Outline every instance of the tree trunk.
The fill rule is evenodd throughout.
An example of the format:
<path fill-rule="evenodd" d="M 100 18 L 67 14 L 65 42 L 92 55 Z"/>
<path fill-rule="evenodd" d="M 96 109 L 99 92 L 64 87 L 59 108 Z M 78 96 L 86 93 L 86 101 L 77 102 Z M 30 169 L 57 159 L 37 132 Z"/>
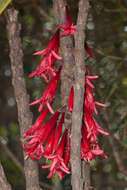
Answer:
<path fill-rule="evenodd" d="M 0 165 L 0 188 L 3 190 L 11 190 L 11 187 L 9 183 L 8 183 L 6 178 L 5 175 L 4 171 L 1 164 Z"/>
<path fill-rule="evenodd" d="M 23 135 L 24 131 L 26 131 L 32 124 L 32 115 L 29 109 L 29 98 L 27 94 L 25 82 L 24 78 L 23 65 L 23 54 L 20 36 L 21 26 L 18 21 L 18 11 L 17 11 L 13 8 L 7 10 L 7 14 L 6 18 L 7 22 L 7 30 L 9 43 L 10 53 L 11 66 L 12 74 L 12 83 L 17 104 L 18 114 L 18 119 L 20 127 L 21 136 Z M 40 190 L 39 185 L 38 170 L 37 165 L 34 161 L 30 160 L 25 160 L 24 163 L 24 169 L 26 181 L 26 189 L 29 190 Z"/>
<path fill-rule="evenodd" d="M 61 39 L 61 48 L 63 59 L 62 77 L 61 80 L 61 89 L 62 103 L 63 105 L 67 105 L 68 96 L 72 85 L 75 84 L 75 103 L 73 115 L 72 117 L 66 110 L 65 125 L 65 127 L 72 127 L 71 136 L 71 159 L 72 181 L 72 189 L 75 190 L 87 190 L 90 186 L 90 174 L 89 165 L 85 163 L 83 163 L 83 168 L 81 165 L 80 150 L 81 132 L 82 114 L 83 110 L 84 82 L 85 75 L 84 56 L 85 58 L 84 51 L 84 47 L 85 35 L 84 30 L 86 26 L 86 24 L 88 13 L 88 6 L 89 8 L 88 0 L 82 0 L 79 4 L 79 11 L 77 23 L 77 32 L 75 38 L 75 56 L 74 53 L 74 46 L 72 37 L 65 37 Z M 59 23 L 64 23 L 65 21 L 65 9 L 66 1 L 62 0 L 54 0 L 54 6 L 56 14 L 56 17 L 59 18 Z"/>
<path fill-rule="evenodd" d="M 80 152 L 81 136 L 81 128 L 82 124 L 83 108 L 84 93 L 85 79 L 85 67 L 84 63 L 85 53 L 84 49 L 85 39 L 85 34 L 84 30 L 86 29 L 87 18 L 88 14 L 89 4 L 88 0 L 80 0 L 79 2 L 79 6 L 77 22 L 77 30 L 75 36 L 75 73 L 74 96 L 74 107 L 72 115 L 72 122 L 71 141 L 71 159 L 72 179 L 72 189 L 75 190 L 86 190 L 88 189 L 86 185 L 84 185 L 82 173 L 81 164 Z M 86 176 L 85 180 L 89 180 L 87 176 L 88 170 L 86 170 L 84 175 Z M 88 181 L 85 181 L 85 184 L 88 184 Z"/>

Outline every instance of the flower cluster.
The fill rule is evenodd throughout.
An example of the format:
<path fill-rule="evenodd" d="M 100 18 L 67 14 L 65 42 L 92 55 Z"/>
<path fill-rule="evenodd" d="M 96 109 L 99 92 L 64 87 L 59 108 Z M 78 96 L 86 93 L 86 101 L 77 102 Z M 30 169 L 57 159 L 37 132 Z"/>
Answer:
<path fill-rule="evenodd" d="M 76 26 L 74 25 L 70 16 L 68 13 L 68 9 L 66 7 L 66 16 L 65 23 L 59 25 L 55 33 L 49 42 L 47 47 L 43 50 L 38 51 L 33 54 L 41 56 L 41 60 L 40 63 L 34 71 L 30 73 L 29 77 L 42 77 L 48 83 L 47 86 L 43 92 L 41 97 L 35 100 L 30 104 L 31 106 L 38 105 L 38 110 L 40 114 L 35 122 L 24 134 L 24 142 L 23 147 L 26 154 L 26 158 L 30 158 L 33 160 L 39 160 L 43 157 L 47 160 L 47 164 L 40 167 L 45 168 L 49 168 L 49 173 L 48 178 L 51 178 L 54 174 L 58 174 L 58 176 L 62 179 L 65 175 L 70 173 L 69 160 L 70 162 L 70 133 L 71 129 L 64 128 L 65 114 L 66 110 L 62 108 L 55 111 L 53 110 L 52 105 L 54 101 L 60 79 L 61 69 L 62 69 L 61 65 L 57 70 L 55 67 L 55 62 L 58 60 L 62 60 L 62 58 L 59 54 L 60 38 L 70 35 L 74 35 L 76 31 Z M 94 86 L 92 81 L 97 79 L 99 77 L 86 74 L 85 79 L 85 86 L 83 116 L 81 130 L 82 134 L 81 145 L 81 159 L 88 161 L 96 158 L 97 156 L 106 157 L 105 153 L 100 147 L 98 141 L 99 134 L 108 135 L 108 132 L 101 128 L 97 122 L 94 117 L 98 114 L 97 107 L 104 107 L 105 105 L 96 101 L 93 94 L 94 92 Z M 71 114 L 73 110 L 74 100 L 74 89 L 72 85 L 68 99 L 68 103 L 67 108 Z M 95 58 L 91 47 L 85 42 L 85 50 L 88 58 Z M 46 116 L 50 114 L 49 118 L 48 120 Z"/>
<path fill-rule="evenodd" d="M 102 149 L 100 147 L 98 141 L 98 137 L 100 134 L 105 135 L 109 135 L 109 134 L 106 130 L 102 129 L 100 125 L 97 122 L 94 117 L 95 114 L 98 115 L 97 106 L 101 107 L 105 107 L 106 105 L 96 101 L 95 100 L 93 93 L 95 88 L 92 82 L 92 81 L 97 79 L 99 77 L 97 76 L 87 75 L 86 73 L 85 80 L 85 89 L 84 98 L 83 117 L 81 129 L 82 134 L 81 145 L 81 159 L 86 160 L 84 161 L 89 161 L 96 158 L 97 156 L 106 157 L 106 155 Z M 73 111 L 74 93 L 74 88 L 72 87 L 70 91 L 70 93 L 68 103 L 69 111 L 71 112 Z"/>

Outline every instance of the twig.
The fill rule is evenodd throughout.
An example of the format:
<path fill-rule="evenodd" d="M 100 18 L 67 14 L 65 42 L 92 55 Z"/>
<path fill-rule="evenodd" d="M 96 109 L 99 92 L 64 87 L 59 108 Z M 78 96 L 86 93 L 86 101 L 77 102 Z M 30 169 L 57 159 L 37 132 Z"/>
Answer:
<path fill-rule="evenodd" d="M 7 30 L 9 43 L 10 51 L 11 68 L 12 72 L 12 82 L 16 99 L 18 111 L 18 119 L 20 127 L 21 135 L 23 136 L 24 131 L 30 127 L 32 123 L 32 115 L 29 109 L 29 102 L 24 79 L 23 66 L 23 54 L 21 42 L 20 35 L 21 26 L 18 21 L 18 12 L 13 8 L 11 8 L 7 10 L 6 21 L 7 19 Z M 31 160 L 25 160 L 24 163 L 24 168 L 26 183 L 26 189 L 29 190 L 37 190 L 41 189 L 39 188 L 38 169 L 36 163 Z"/>
<path fill-rule="evenodd" d="M 123 8 L 124 9 L 104 9 L 104 12 L 111 13 L 127 13 L 127 9 Z"/>
<path fill-rule="evenodd" d="M 80 0 L 79 3 L 79 9 L 77 21 L 77 31 L 75 35 L 75 75 L 74 94 L 75 94 L 74 99 L 74 107 L 72 115 L 72 122 L 71 141 L 71 159 L 72 179 L 72 189 L 75 190 L 82 190 L 84 185 L 82 180 L 81 165 L 80 151 L 81 135 L 82 116 L 83 112 L 83 108 L 84 90 L 84 79 L 85 75 L 84 60 L 85 55 L 84 51 L 85 33 L 84 31 L 86 27 L 87 17 L 88 17 L 89 1 L 87 0 Z M 89 185 L 88 178 L 84 179 L 87 180 L 84 182 L 88 185 L 85 185 L 84 190 L 87 190 Z M 86 169 L 85 173 L 89 172 Z"/>
<path fill-rule="evenodd" d="M 124 60 L 124 58 L 117 56 L 109 55 L 105 53 L 101 50 L 99 49 L 95 49 L 95 51 L 99 54 L 108 58 L 116 61 L 120 61 Z"/>
<path fill-rule="evenodd" d="M 68 37 L 61 38 L 60 45 L 60 47 L 63 59 L 63 62 L 61 76 L 61 89 L 62 105 L 67 105 L 69 93 L 70 93 L 70 90 L 74 82 L 74 70 L 75 62 L 73 52 L 73 38 L 70 36 L 66 36 Z M 65 1 L 61 0 L 55 0 L 54 3 L 54 8 L 57 19 L 60 24 L 64 23 L 65 21 L 65 8 L 66 4 Z M 64 124 L 66 128 L 70 128 L 71 126 L 71 115 L 66 111 L 65 118 L 65 122 Z"/>

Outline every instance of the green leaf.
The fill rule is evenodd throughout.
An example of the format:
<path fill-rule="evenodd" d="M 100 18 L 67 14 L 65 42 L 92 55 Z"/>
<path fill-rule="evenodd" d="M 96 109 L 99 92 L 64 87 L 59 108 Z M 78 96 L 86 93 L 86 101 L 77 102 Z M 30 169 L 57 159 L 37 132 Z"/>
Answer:
<path fill-rule="evenodd" d="M 12 1 L 13 0 L 0 0 L 0 14 L 2 14 L 2 13 L 6 8 Z"/>

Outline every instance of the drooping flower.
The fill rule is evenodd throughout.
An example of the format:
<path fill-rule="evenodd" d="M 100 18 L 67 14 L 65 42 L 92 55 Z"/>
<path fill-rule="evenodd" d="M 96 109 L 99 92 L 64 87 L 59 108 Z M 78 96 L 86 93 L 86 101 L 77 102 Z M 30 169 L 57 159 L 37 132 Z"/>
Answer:
<path fill-rule="evenodd" d="M 97 113 L 96 107 L 95 106 L 95 102 L 92 90 L 91 88 L 87 86 L 85 90 L 84 103 L 84 110 L 85 112 L 89 112 L 89 114 L 93 114 L 94 112 Z"/>
<path fill-rule="evenodd" d="M 26 131 L 25 132 L 23 136 L 25 138 L 27 138 L 28 136 L 28 138 L 33 135 L 36 130 L 38 130 L 38 127 L 39 129 L 42 125 L 42 123 L 46 117 L 49 111 L 50 110 L 47 109 L 43 110 L 41 114 L 39 116 L 33 125 Z"/>
<path fill-rule="evenodd" d="M 42 111 L 45 105 L 46 105 L 50 112 L 53 114 L 54 112 L 51 106 L 52 103 L 54 99 L 56 92 L 60 76 L 60 73 L 61 69 L 58 70 L 56 74 L 49 83 L 47 87 L 43 93 L 41 98 L 35 100 L 31 103 L 29 104 L 32 106 L 38 104 L 39 104 L 39 106 L 38 110 L 41 111 Z"/>
<path fill-rule="evenodd" d="M 48 138 L 51 133 L 51 131 L 55 128 L 60 112 L 58 111 L 56 111 L 54 115 L 44 124 L 39 128 L 35 130 L 33 134 L 28 138 L 27 138 L 25 143 L 24 143 L 23 147 L 28 157 L 29 157 L 34 160 L 35 159 L 39 160 L 42 156 L 44 153 L 44 146 Z"/>
<path fill-rule="evenodd" d="M 55 67 L 55 61 L 63 59 L 59 56 L 60 38 L 61 37 L 73 35 L 76 31 L 76 26 L 73 24 L 71 16 L 69 14 L 67 6 L 65 9 L 65 22 L 57 27 L 57 31 L 50 40 L 47 47 L 43 50 L 38 51 L 33 54 L 36 55 L 41 56 L 41 60 L 39 64 L 35 70 L 31 73 L 30 73 L 29 77 L 43 77 L 48 84 L 41 97 L 32 102 L 30 105 L 34 105 L 39 104 L 38 112 L 42 112 L 41 113 L 33 125 L 24 134 L 25 142 L 23 146 L 27 156 L 34 160 L 38 160 L 43 157 L 49 161 L 49 164 L 42 166 L 42 168 L 49 168 L 49 173 L 48 178 L 51 178 L 55 173 L 62 179 L 65 175 L 70 173 L 69 163 L 70 159 L 70 129 L 66 129 L 64 126 L 65 118 L 65 110 L 61 112 L 60 109 L 54 113 L 52 107 L 53 101 L 55 97 L 58 84 L 60 77 L 61 67 L 58 71 Z M 98 109 L 100 107 L 105 107 L 105 104 L 99 102 L 95 100 L 94 93 L 95 87 L 93 81 L 99 77 L 90 75 L 90 71 L 86 68 L 84 101 L 82 122 L 81 131 L 82 136 L 81 143 L 81 159 L 88 161 L 94 159 L 98 156 L 102 157 L 106 157 L 105 153 L 101 148 L 98 141 L 98 135 L 109 135 L 107 131 L 103 129 L 95 119 L 95 115 L 99 114 Z M 72 85 L 69 95 L 67 105 L 67 111 L 72 112 L 74 105 L 74 88 Z M 87 58 L 94 58 L 93 50 L 86 42 L 84 47 L 86 52 Z M 45 121 L 49 111 L 52 115 L 46 123 Z"/>
<path fill-rule="evenodd" d="M 69 168 L 68 164 L 69 166 L 70 156 L 70 135 L 68 131 L 66 143 L 64 150 L 63 158 L 65 165 Z M 63 170 L 57 169 L 57 173 L 60 178 L 60 179 L 64 179 L 63 178 L 66 174 L 66 172 L 61 171 Z"/>
<path fill-rule="evenodd" d="M 86 75 L 85 78 L 86 86 L 87 84 L 90 88 L 94 89 L 95 88 L 93 84 L 92 85 L 92 80 L 94 80 L 98 79 L 98 76 L 96 75 L 92 76 L 94 75 Z"/>
<path fill-rule="evenodd" d="M 97 102 L 96 102 L 94 97 L 93 92 L 94 87 L 91 81 L 96 79 L 99 77 L 97 76 L 88 76 L 87 74 L 86 79 L 85 89 L 84 102 L 84 112 L 85 112 L 84 116 L 83 120 L 84 118 L 84 123 L 88 133 L 88 138 L 90 137 L 91 139 L 95 141 L 96 140 L 98 135 L 101 134 L 105 135 L 109 135 L 109 133 L 100 127 L 100 126 L 97 122 L 94 117 L 94 114 L 98 114 L 96 106 L 98 104 L 103 105 L 105 105 Z"/>
<path fill-rule="evenodd" d="M 59 176 L 59 170 L 60 170 L 65 173 L 69 174 L 70 173 L 69 169 L 64 162 L 63 156 L 64 154 L 64 150 L 66 143 L 68 130 L 66 128 L 65 130 L 60 141 L 58 146 L 56 150 L 53 155 L 47 157 L 50 161 L 51 159 L 51 164 L 49 164 L 41 167 L 44 168 L 49 168 L 50 170 L 50 174 L 49 172 L 48 178 L 51 178 L 54 174 L 58 173 Z"/>
<path fill-rule="evenodd" d="M 101 128 L 101 127 L 94 118 L 93 116 L 86 112 L 86 114 L 84 114 L 84 119 L 85 127 L 87 128 L 88 136 L 89 137 L 91 137 L 91 139 L 96 139 L 99 134 L 106 135 L 107 136 L 110 134 L 105 130 Z"/>
<path fill-rule="evenodd" d="M 59 33 L 60 33 L 59 29 L 58 29 L 49 42 L 47 47 L 46 49 L 35 52 L 34 55 L 38 55 L 42 56 L 42 59 L 40 63 L 37 67 L 33 72 L 29 74 L 29 77 L 43 77 L 46 81 L 53 76 L 55 76 L 55 72 L 56 72 L 54 67 L 52 66 L 54 66 L 54 62 L 57 60 L 61 60 L 62 58 L 58 55 L 59 51 L 59 44 L 60 38 Z"/>
<path fill-rule="evenodd" d="M 71 16 L 69 14 L 68 7 L 66 7 L 65 14 L 66 14 L 65 18 L 65 22 L 63 24 L 59 25 L 59 28 L 62 29 L 63 33 L 62 31 L 61 37 L 62 36 L 74 35 L 74 34 L 76 31 L 76 26 L 73 24 Z"/>
<path fill-rule="evenodd" d="M 57 124 L 57 125 L 54 130 L 53 130 L 46 143 L 44 154 L 44 157 L 47 158 L 53 154 L 56 150 L 59 143 L 61 137 L 62 131 L 64 120 L 64 118 L 65 112 L 63 112 L 61 117 L 58 123 Z"/>
<path fill-rule="evenodd" d="M 94 140 L 89 137 L 88 136 L 87 128 L 84 126 L 82 126 L 82 132 L 81 147 L 81 159 L 86 160 L 84 161 L 89 161 L 94 159 L 98 156 L 100 156 L 106 158 L 106 154 L 104 152 L 100 147 L 98 143 L 97 138 L 95 139 Z"/>

